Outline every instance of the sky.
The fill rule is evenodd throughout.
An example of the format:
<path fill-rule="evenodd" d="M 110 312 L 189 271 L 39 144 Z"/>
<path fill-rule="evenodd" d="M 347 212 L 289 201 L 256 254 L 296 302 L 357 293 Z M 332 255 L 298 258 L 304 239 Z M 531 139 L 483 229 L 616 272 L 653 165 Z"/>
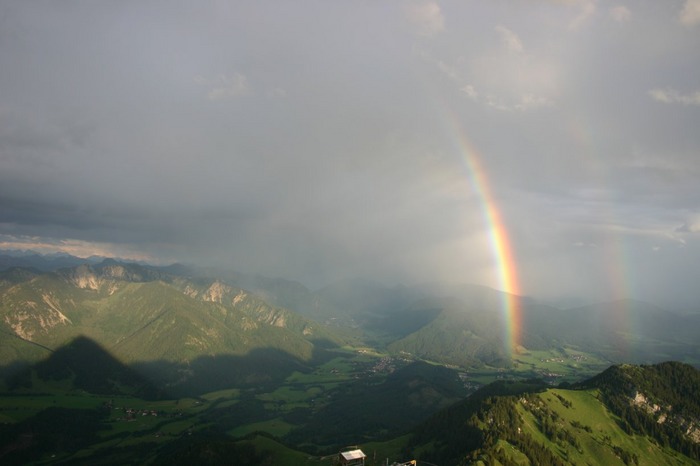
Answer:
<path fill-rule="evenodd" d="M 297 280 L 313 288 L 349 277 L 365 277 L 389 284 L 443 281 L 476 283 L 504 290 L 503 269 L 514 275 L 508 291 L 560 303 L 635 298 L 679 309 L 700 310 L 700 23 L 700 0 L 638 0 L 268 1 L 43 1 L 5 0 L 0 3 L 0 249 L 20 249 L 215 266 Z M 497 230 L 512 254 L 505 258 L 494 241 Z"/>

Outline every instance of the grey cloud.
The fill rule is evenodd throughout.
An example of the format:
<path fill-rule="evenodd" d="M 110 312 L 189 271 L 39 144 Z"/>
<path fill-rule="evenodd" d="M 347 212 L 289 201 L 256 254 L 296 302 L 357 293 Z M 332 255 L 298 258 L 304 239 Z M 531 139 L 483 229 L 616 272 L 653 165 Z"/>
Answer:
<path fill-rule="evenodd" d="M 700 37 L 676 21 L 678 6 L 646 0 L 635 5 L 633 15 L 615 12 L 624 25 L 590 9 L 591 2 L 517 2 L 504 10 L 486 2 L 338 3 L 314 1 L 279 4 L 230 2 L 61 3 L 4 2 L 0 12 L 0 234 L 28 237 L 109 244 L 167 259 L 222 265 L 320 284 L 332 279 L 360 274 L 390 282 L 446 279 L 500 286 L 483 202 L 486 185 L 492 206 L 500 210 L 512 242 L 525 293 L 546 296 L 615 297 L 619 291 L 608 285 L 611 245 L 625 245 L 625 268 L 641 270 L 628 289 L 653 301 L 645 290 L 656 290 L 660 299 L 680 305 L 699 297 L 684 277 L 698 273 L 697 266 L 677 252 L 682 236 L 686 253 L 696 253 L 698 237 L 674 229 L 689 221 L 700 202 L 696 105 L 691 105 L 698 72 Z M 477 159 L 484 172 L 474 174 L 466 153 Z M 657 94 L 675 105 L 662 105 L 649 91 L 662 89 Z"/>
<path fill-rule="evenodd" d="M 649 94 L 654 100 L 665 103 L 680 103 L 684 105 L 700 105 L 700 90 L 692 93 L 684 94 L 672 88 L 667 88 L 665 89 L 653 89 L 649 91 Z"/>
<path fill-rule="evenodd" d="M 700 23 L 700 2 L 697 0 L 685 0 L 683 7 L 679 14 L 679 18 L 680 22 L 687 26 L 693 26 Z"/>

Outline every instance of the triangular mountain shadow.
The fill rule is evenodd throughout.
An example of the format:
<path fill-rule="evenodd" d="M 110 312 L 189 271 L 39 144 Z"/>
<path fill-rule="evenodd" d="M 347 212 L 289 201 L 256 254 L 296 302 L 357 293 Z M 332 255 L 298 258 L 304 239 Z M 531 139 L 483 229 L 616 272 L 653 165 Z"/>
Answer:
<path fill-rule="evenodd" d="M 72 380 L 72 388 L 95 394 L 108 395 L 126 394 L 146 399 L 154 399 L 163 397 L 162 392 L 136 371 L 118 361 L 105 349 L 96 342 L 85 336 L 79 336 L 54 352 L 46 359 L 12 376 L 8 382 L 9 389 L 14 389 L 22 387 L 31 388 L 33 371 L 40 380 L 47 382 Z"/>

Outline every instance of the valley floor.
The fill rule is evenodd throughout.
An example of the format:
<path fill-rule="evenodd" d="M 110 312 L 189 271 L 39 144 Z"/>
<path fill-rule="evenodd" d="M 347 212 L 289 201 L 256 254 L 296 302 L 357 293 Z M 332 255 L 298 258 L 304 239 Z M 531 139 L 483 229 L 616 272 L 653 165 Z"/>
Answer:
<path fill-rule="evenodd" d="M 405 454 L 405 438 L 400 434 L 422 419 L 402 416 L 406 409 L 391 410 L 389 400 L 379 407 L 372 399 L 386 400 L 384 392 L 404 406 L 417 401 L 430 407 L 430 411 L 420 412 L 422 418 L 496 380 L 539 377 L 553 384 L 577 380 L 596 373 L 606 364 L 593 356 L 570 349 L 546 352 L 528 351 L 516 356 L 513 370 L 486 368 L 475 370 L 457 370 L 459 387 L 446 382 L 440 387 L 439 377 L 450 372 L 437 364 L 413 369 L 411 357 L 394 357 L 365 348 L 333 349 L 333 356 L 309 372 L 295 371 L 280 384 L 243 389 L 234 388 L 207 393 L 198 397 L 151 401 L 125 396 L 99 396 L 71 389 L 70 384 L 42 381 L 35 377 L 31 389 L 8 392 L 0 398 L 0 420 L 4 433 L 15 438 L 5 442 L 0 451 L 0 457 L 25 459 L 38 464 L 60 461 L 79 462 L 102 458 L 140 458 L 145 463 L 153 463 L 175 445 L 213 437 L 231 440 L 284 456 L 286 464 L 327 464 L 343 444 L 359 444 L 374 457 L 399 461 Z M 99 413 L 86 432 L 65 430 L 64 416 L 87 411 Z M 22 452 L 29 432 L 53 440 L 41 442 L 41 451 Z M 436 379 L 414 391 L 409 390 L 422 377 Z M 61 432 L 74 436 L 77 440 L 71 443 L 61 438 Z M 352 411 L 351 419 L 339 419 L 344 410 Z M 37 417 L 42 417 L 41 426 L 37 427 Z M 340 423 L 348 428 L 337 428 Z"/>

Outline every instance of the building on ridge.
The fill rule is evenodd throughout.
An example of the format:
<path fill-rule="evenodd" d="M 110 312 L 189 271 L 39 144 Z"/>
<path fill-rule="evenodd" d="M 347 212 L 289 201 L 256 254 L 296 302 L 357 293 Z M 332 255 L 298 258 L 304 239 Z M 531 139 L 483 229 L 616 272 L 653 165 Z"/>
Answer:
<path fill-rule="evenodd" d="M 344 451 L 339 453 L 339 459 L 340 465 L 345 466 L 365 466 L 365 461 L 366 455 L 359 449 L 352 450 Z"/>

